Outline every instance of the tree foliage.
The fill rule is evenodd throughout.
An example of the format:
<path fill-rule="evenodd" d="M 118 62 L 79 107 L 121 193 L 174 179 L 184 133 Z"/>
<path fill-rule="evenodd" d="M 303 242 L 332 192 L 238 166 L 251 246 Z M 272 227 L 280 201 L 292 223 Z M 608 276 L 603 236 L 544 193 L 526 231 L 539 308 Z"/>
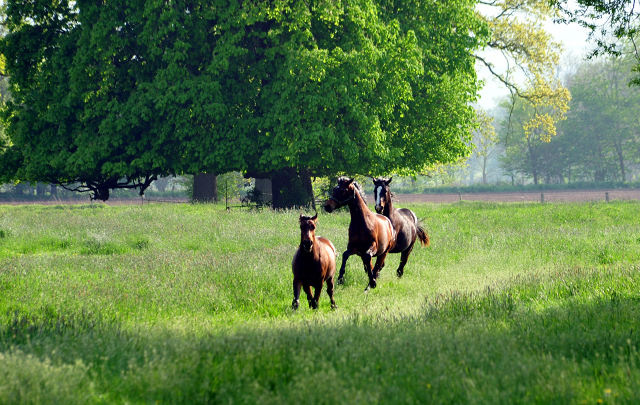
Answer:
<path fill-rule="evenodd" d="M 576 0 L 572 1 L 564 0 L 553 0 L 553 4 L 561 10 L 562 14 L 558 16 L 557 21 L 565 23 L 577 23 L 590 30 L 589 38 L 596 45 L 589 55 L 591 57 L 596 57 L 604 55 L 619 56 L 626 54 L 632 56 L 635 60 L 635 64 L 631 66 L 631 71 L 638 73 L 635 77 L 631 77 L 630 84 L 640 86 L 640 53 L 638 39 L 640 27 L 640 4 L 635 0 Z"/>
<path fill-rule="evenodd" d="M 486 66 L 495 77 L 508 88 L 511 94 L 512 110 L 518 102 L 528 104 L 532 112 L 528 117 L 527 121 L 519 123 L 527 136 L 535 134 L 547 143 L 556 133 L 556 126 L 568 109 L 570 94 L 557 77 L 556 70 L 562 50 L 561 44 L 554 41 L 544 28 L 545 21 L 557 16 L 558 9 L 546 0 L 496 0 L 492 1 L 480 1 L 479 13 L 489 26 L 492 34 L 491 39 L 487 44 L 488 48 L 498 51 L 503 55 L 508 64 L 507 69 L 503 72 L 498 71 L 494 63 L 490 62 L 484 57 L 477 54 L 476 58 L 482 65 Z M 522 84 L 520 76 L 524 78 Z"/>
<path fill-rule="evenodd" d="M 435 162 L 447 163 L 467 154 L 473 115 L 469 102 L 475 100 L 479 84 L 475 73 L 473 51 L 485 43 L 489 34 L 487 25 L 474 11 L 474 1 L 425 2 L 392 0 L 296 1 L 195 1 L 117 0 L 106 2 L 55 0 L 7 1 L 7 35 L 0 43 L 0 51 L 6 58 L 14 100 L 3 110 L 8 134 L 13 144 L 0 159 L 1 180 L 15 179 L 80 185 L 106 198 L 111 187 L 147 186 L 154 177 L 167 174 L 236 171 L 266 173 L 282 170 L 306 171 L 314 176 L 345 172 L 353 174 L 416 173 Z"/>
<path fill-rule="evenodd" d="M 560 122 L 558 134 L 547 143 L 541 142 L 539 138 L 527 136 L 517 125 L 508 126 L 506 120 L 502 121 L 499 132 L 503 143 L 507 145 L 505 156 L 501 160 L 503 170 L 509 174 L 520 174 L 532 178 L 536 184 L 540 181 L 547 183 L 582 180 L 589 181 L 632 180 L 629 176 L 630 168 L 639 162 L 640 140 L 640 89 L 626 85 L 630 78 L 630 67 L 634 62 L 632 57 L 610 57 L 597 59 L 582 64 L 568 80 L 567 85 L 573 96 L 566 121 Z M 517 123 L 526 121 L 533 112 L 525 103 L 519 103 L 513 110 L 513 120 Z M 508 100 L 500 106 L 507 111 L 513 108 Z M 506 143 L 506 133 L 510 131 L 510 140 Z"/>
<path fill-rule="evenodd" d="M 472 140 L 474 151 L 469 160 L 469 162 L 474 168 L 479 170 L 482 175 L 482 180 L 483 184 L 487 184 L 488 180 L 488 174 L 497 169 L 497 166 L 491 167 L 491 162 L 496 159 L 498 155 L 503 148 L 499 143 L 499 138 L 494 126 L 494 118 L 490 116 L 482 109 L 478 109 L 476 118 L 477 122 L 477 128 L 474 132 Z"/>
<path fill-rule="evenodd" d="M 638 162 L 638 148 L 640 144 L 640 124 L 638 117 L 640 110 L 640 92 L 637 88 L 627 86 L 631 76 L 630 68 L 634 63 L 633 59 L 628 57 L 610 57 L 594 60 L 581 66 L 571 81 L 570 87 L 574 98 L 567 122 L 561 125 L 561 129 L 575 157 L 576 175 L 585 178 L 599 181 L 610 180 L 627 180 L 628 169 L 631 164 Z"/>

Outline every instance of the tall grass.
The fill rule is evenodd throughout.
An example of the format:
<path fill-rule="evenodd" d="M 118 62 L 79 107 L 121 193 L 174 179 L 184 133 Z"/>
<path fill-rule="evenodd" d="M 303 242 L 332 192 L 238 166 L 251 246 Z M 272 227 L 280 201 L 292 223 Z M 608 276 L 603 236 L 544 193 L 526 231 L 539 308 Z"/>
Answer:
<path fill-rule="evenodd" d="M 158 206 L 0 207 L 0 403 L 459 403 L 633 403 L 639 401 L 640 373 L 638 366 L 640 228 L 637 202 L 570 204 L 499 204 L 462 202 L 454 205 L 411 205 L 431 234 L 431 248 L 415 247 L 402 280 L 394 277 L 400 255 L 390 255 L 377 288 L 363 294 L 367 279 L 357 256 L 348 261 L 346 285 L 336 288 L 338 310 L 332 311 L 326 294 L 321 295 L 320 309 L 291 311 L 291 259 L 299 241 L 298 212 L 228 212 L 209 205 Z M 349 213 L 320 215 L 318 233 L 332 240 L 340 252 L 346 247 Z"/>

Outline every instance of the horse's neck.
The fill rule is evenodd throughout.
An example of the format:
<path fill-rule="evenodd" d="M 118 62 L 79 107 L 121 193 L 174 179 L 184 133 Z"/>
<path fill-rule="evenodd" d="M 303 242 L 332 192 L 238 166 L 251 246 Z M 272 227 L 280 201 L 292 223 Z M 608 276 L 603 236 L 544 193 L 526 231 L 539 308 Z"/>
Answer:
<path fill-rule="evenodd" d="M 356 220 L 365 220 L 368 215 L 371 215 L 371 211 L 368 208 L 363 199 L 356 189 L 354 192 L 354 198 L 349 204 L 351 219 L 352 221 Z"/>
<path fill-rule="evenodd" d="M 395 209 L 393 208 L 391 195 L 389 190 L 387 190 L 387 194 L 388 198 L 386 199 L 385 204 L 383 210 L 383 215 L 389 218 L 393 215 L 395 215 Z"/>

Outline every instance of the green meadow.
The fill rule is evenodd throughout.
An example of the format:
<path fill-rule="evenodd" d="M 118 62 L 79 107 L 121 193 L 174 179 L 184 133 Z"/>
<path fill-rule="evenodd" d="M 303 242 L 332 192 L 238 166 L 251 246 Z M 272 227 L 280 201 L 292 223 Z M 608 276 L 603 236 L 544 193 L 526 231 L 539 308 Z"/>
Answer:
<path fill-rule="evenodd" d="M 634 201 L 572 204 L 472 203 L 408 205 L 421 218 L 432 239 L 430 248 L 415 247 L 401 280 L 395 277 L 400 255 L 389 255 L 376 289 L 363 293 L 368 281 L 358 257 L 349 258 L 345 285 L 336 287 L 337 310 L 331 310 L 326 293 L 321 296 L 319 310 L 310 310 L 303 298 L 298 312 L 291 311 L 292 289 L 291 260 L 301 237 L 297 221 L 300 211 L 227 211 L 217 205 L 71 206 L 0 206 L 0 404 L 294 404 L 609 404 L 640 403 L 640 203 Z M 340 253 L 346 248 L 349 213 L 320 214 L 317 234 L 331 239 Z"/>

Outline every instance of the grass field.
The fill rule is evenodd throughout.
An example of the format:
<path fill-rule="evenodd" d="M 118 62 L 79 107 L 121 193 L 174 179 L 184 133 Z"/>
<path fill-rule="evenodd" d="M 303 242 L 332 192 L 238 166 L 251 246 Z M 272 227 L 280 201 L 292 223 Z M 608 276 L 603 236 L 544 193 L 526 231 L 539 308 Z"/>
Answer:
<path fill-rule="evenodd" d="M 423 219 L 433 241 L 430 248 L 415 248 L 402 279 L 394 277 L 400 255 L 391 255 L 375 290 L 363 293 L 368 280 L 357 257 L 349 259 L 345 285 L 336 287 L 337 310 L 332 310 L 324 292 L 317 312 L 304 305 L 294 314 L 291 310 L 291 260 L 299 242 L 298 212 L 226 212 L 219 206 L 194 205 L 106 206 L 0 206 L 0 404 L 92 403 L 333 404 L 337 403 L 452 404 L 583 404 L 640 402 L 640 227 L 638 202 L 567 204 L 497 204 L 464 202 L 453 204 L 409 206 Z M 346 247 L 349 213 L 320 214 L 317 233 L 332 240 L 340 253 Z"/>

